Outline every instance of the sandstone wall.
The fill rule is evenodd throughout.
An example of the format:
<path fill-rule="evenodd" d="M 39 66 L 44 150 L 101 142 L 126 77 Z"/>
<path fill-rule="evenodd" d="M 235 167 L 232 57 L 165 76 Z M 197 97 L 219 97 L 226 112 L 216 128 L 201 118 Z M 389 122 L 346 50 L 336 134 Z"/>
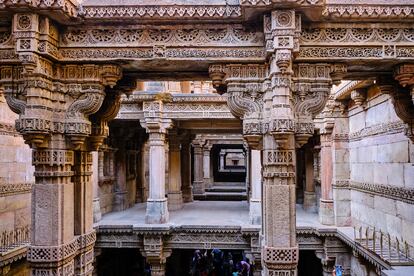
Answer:
<path fill-rule="evenodd" d="M 387 232 L 394 236 L 401 237 L 410 244 L 414 246 L 414 210 L 413 199 L 409 200 L 397 199 L 404 197 L 404 193 L 414 188 L 414 144 L 404 135 L 404 126 L 396 115 L 391 101 L 387 95 L 380 95 L 370 91 L 368 97 L 366 108 L 360 107 L 351 108 L 349 112 L 349 143 L 350 191 L 352 221 L 354 225 L 370 225 Z"/>
<path fill-rule="evenodd" d="M 9 231 L 15 228 L 23 227 L 30 224 L 30 218 L 31 185 L 34 181 L 34 169 L 31 163 L 31 149 L 24 143 L 23 139 L 16 131 L 14 125 L 17 115 L 10 110 L 7 105 L 3 96 L 0 94 L 0 231 Z"/>

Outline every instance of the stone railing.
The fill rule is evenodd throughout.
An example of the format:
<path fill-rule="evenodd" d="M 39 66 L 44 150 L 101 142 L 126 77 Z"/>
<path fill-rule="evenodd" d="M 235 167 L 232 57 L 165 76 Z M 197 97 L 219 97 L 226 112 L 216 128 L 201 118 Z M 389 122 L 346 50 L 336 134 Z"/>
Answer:
<path fill-rule="evenodd" d="M 396 237 L 392 236 L 388 233 L 383 232 L 374 228 L 360 226 L 362 227 L 354 227 L 354 232 L 355 242 L 363 247 L 379 256 L 379 257 L 393 266 L 396 265 L 414 265 L 414 261 L 413 257 L 410 252 L 411 246 L 405 241 L 401 238 Z"/>
<path fill-rule="evenodd" d="M 28 225 L 21 228 L 17 228 L 13 230 L 0 232 L 0 254 L 4 255 L 8 253 L 8 252 L 20 247 L 26 247 L 30 242 L 30 228 Z"/>

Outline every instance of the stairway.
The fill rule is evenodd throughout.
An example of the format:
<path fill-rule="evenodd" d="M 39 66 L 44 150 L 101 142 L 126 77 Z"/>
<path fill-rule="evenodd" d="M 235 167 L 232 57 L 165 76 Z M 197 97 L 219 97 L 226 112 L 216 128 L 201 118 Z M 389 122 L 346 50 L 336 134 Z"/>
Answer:
<path fill-rule="evenodd" d="M 238 201 L 247 200 L 247 194 L 246 190 L 245 183 L 237 182 L 216 182 L 211 188 L 207 188 L 204 194 L 194 195 L 194 199 L 198 200 L 213 201 Z"/>

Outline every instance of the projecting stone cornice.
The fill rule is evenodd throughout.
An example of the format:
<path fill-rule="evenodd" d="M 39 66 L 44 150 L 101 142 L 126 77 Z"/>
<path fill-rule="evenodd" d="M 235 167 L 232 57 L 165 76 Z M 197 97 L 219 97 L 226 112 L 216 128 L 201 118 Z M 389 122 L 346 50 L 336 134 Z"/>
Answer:
<path fill-rule="evenodd" d="M 175 94 L 163 93 L 159 94 L 149 93 L 140 93 L 132 95 L 128 98 L 123 98 L 120 110 L 116 118 L 117 119 L 124 119 L 143 120 L 150 111 L 145 108 L 150 103 L 159 100 L 163 101 L 162 110 L 163 118 L 178 120 L 216 119 L 236 120 L 229 110 L 227 104 L 227 97 L 215 94 L 211 95 L 183 94 Z M 165 95 L 161 97 L 160 95 Z"/>

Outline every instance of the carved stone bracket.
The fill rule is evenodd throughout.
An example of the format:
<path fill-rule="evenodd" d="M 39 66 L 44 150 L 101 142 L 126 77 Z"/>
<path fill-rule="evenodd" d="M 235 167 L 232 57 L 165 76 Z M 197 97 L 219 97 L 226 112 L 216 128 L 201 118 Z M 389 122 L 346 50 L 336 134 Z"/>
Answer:
<path fill-rule="evenodd" d="M 299 147 L 305 144 L 314 132 L 314 125 L 313 120 L 324 108 L 328 100 L 333 79 L 333 78 L 338 79 L 341 73 L 346 72 L 346 67 L 337 64 L 333 65 L 329 64 L 305 64 L 301 63 L 294 65 L 293 89 L 293 98 L 295 113 L 295 134 L 296 142 Z"/>
<path fill-rule="evenodd" d="M 409 139 L 414 142 L 414 104 L 411 97 L 407 91 L 404 91 L 404 89 L 398 88 L 394 81 L 392 79 L 378 78 L 377 84 L 379 88 L 382 93 L 390 95 L 393 104 L 397 115 L 406 125 L 406 134 Z"/>
<path fill-rule="evenodd" d="M 143 239 L 143 244 L 144 248 L 142 253 L 144 257 L 146 257 L 147 262 L 151 265 L 151 275 L 160 276 L 165 275 L 165 268 L 166 260 L 171 254 L 173 250 L 164 248 L 163 236 L 159 235 L 145 235 Z"/>
<path fill-rule="evenodd" d="M 209 70 L 211 78 L 217 87 L 227 86 L 227 103 L 231 113 L 236 117 L 243 121 L 243 133 L 244 137 L 252 148 L 260 148 L 260 143 L 263 132 L 262 122 L 263 100 L 263 95 L 265 88 L 264 82 L 267 72 L 266 65 L 262 64 L 250 64 L 246 65 L 238 64 L 231 64 L 229 65 L 212 65 Z"/>
<path fill-rule="evenodd" d="M 413 103 L 414 103 L 414 64 L 405 64 L 398 66 L 395 70 L 394 75 L 395 79 L 399 82 L 401 86 L 409 88 L 410 90 L 411 95 Z"/>

